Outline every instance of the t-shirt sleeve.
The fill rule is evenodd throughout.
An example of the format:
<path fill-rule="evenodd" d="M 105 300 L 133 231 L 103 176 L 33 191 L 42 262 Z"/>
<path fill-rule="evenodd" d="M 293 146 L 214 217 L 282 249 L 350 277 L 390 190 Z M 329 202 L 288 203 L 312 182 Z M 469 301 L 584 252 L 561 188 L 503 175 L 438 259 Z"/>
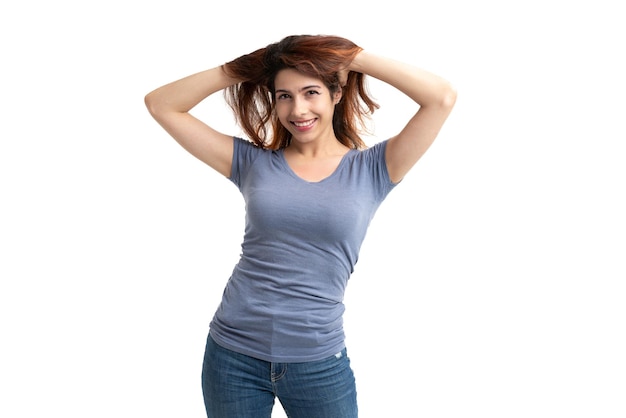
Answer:
<path fill-rule="evenodd" d="M 373 183 L 379 195 L 380 200 L 384 199 L 388 194 L 399 183 L 393 183 L 389 174 L 385 158 L 386 147 L 389 140 L 385 140 L 377 143 L 371 147 L 363 151 L 369 171 L 371 174 Z"/>
<path fill-rule="evenodd" d="M 234 142 L 233 157 L 230 177 L 229 178 L 236 186 L 240 188 L 244 181 L 249 171 L 250 166 L 261 150 L 261 149 L 249 141 L 239 137 L 234 137 Z"/>

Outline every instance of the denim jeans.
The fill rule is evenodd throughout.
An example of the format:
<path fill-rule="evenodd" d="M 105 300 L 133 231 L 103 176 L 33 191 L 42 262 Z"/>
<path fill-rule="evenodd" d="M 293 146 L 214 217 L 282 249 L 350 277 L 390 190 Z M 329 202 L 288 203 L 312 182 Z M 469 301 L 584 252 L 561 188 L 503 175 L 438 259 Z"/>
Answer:
<path fill-rule="evenodd" d="M 288 417 L 293 418 L 354 418 L 358 417 L 355 380 L 346 349 L 328 358 L 319 361 L 299 363 L 274 363 L 261 360 L 231 351 L 220 346 L 209 336 L 207 340 L 202 373 L 202 385 L 204 400 L 208 418 L 270 418 L 275 399 L 278 398 Z"/>

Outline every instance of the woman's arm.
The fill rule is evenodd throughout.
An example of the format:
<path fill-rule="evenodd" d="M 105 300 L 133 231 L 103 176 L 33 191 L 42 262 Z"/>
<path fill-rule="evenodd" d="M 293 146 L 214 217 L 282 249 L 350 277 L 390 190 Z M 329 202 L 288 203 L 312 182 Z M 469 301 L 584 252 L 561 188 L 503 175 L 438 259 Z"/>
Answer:
<path fill-rule="evenodd" d="M 393 182 L 399 182 L 407 173 L 432 144 L 456 102 L 456 92 L 447 81 L 431 73 L 409 65 L 363 51 L 355 57 L 350 66 L 349 70 L 363 73 L 387 83 L 401 91 L 409 97 L 419 105 L 418 111 L 409 121 L 399 134 L 390 139 L 386 151 L 386 160 L 389 173 Z"/>
<path fill-rule="evenodd" d="M 150 113 L 161 126 L 184 148 L 194 156 L 225 176 L 230 177 L 233 152 L 233 137 L 218 132 L 188 113 L 190 110 L 208 96 L 240 81 L 229 77 L 228 77 L 220 66 L 191 75 L 158 88 L 145 96 L 145 103 Z"/>

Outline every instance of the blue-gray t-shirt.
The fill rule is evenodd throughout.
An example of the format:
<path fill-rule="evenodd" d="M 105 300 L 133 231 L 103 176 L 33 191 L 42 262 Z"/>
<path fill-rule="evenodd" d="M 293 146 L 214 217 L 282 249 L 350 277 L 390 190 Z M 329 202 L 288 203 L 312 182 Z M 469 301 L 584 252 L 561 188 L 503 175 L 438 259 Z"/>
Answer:
<path fill-rule="evenodd" d="M 331 176 L 317 182 L 309 182 L 296 175 L 287 164 L 282 151 L 264 150 L 237 136 L 234 140 L 234 153 L 230 180 L 238 187 L 244 197 L 246 213 L 242 253 L 225 288 L 221 302 L 210 324 L 210 334 L 218 344 L 228 349 L 270 362 L 302 362 L 319 360 L 337 353 L 344 348 L 343 302 L 346 285 L 357 261 L 360 248 L 371 220 L 382 201 L 395 186 L 389 177 L 385 161 L 386 140 L 364 150 L 349 150 Z"/>

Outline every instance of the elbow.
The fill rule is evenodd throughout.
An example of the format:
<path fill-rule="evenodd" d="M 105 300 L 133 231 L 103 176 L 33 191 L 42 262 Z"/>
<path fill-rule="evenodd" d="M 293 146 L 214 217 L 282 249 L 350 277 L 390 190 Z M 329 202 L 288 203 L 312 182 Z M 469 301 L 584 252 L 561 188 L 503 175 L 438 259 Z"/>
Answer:
<path fill-rule="evenodd" d="M 439 103 L 441 107 L 450 110 L 454 107 L 457 97 L 457 91 L 451 84 L 446 84 L 442 90 L 442 94 L 441 94 Z"/>
<path fill-rule="evenodd" d="M 144 97 L 144 103 L 147 109 L 151 115 L 155 115 L 158 111 L 158 107 L 157 102 L 154 91 L 149 93 Z"/>
<path fill-rule="evenodd" d="M 163 116 L 172 111 L 172 107 L 168 105 L 168 101 L 160 94 L 158 89 L 147 94 L 144 98 L 144 103 L 147 109 L 151 116 L 157 120 L 160 120 Z"/>
<path fill-rule="evenodd" d="M 427 97 L 422 101 L 416 101 L 422 109 L 427 107 L 441 111 L 450 112 L 456 103 L 457 95 L 457 91 L 452 85 L 445 81 L 441 81 L 438 85 L 434 86 Z"/>

